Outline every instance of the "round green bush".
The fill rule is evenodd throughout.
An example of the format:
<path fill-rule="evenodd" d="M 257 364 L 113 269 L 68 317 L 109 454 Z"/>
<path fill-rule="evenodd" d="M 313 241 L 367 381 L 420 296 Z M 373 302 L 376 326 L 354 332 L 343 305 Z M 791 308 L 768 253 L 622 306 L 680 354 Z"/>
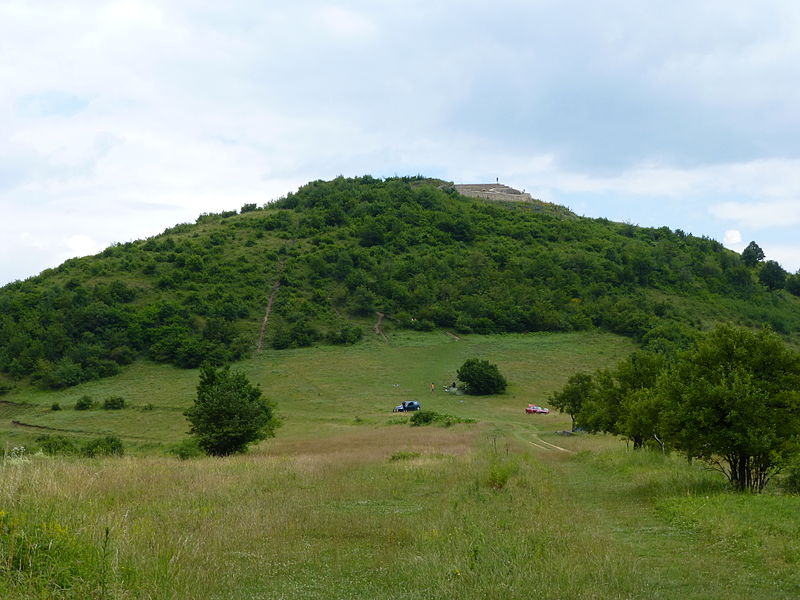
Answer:
<path fill-rule="evenodd" d="M 481 359 L 473 358 L 468 360 L 458 369 L 457 374 L 459 380 L 465 383 L 465 391 L 470 394 L 487 395 L 501 393 L 507 388 L 507 382 L 505 378 L 500 372 L 497 366 Z"/>
<path fill-rule="evenodd" d="M 75 406 L 75 410 L 88 410 L 92 409 L 95 405 L 94 401 L 89 395 L 84 395 L 76 402 Z"/>
<path fill-rule="evenodd" d="M 113 396 L 106 399 L 103 403 L 103 409 L 110 410 L 119 410 L 125 408 L 126 402 L 124 398 L 119 396 Z"/>

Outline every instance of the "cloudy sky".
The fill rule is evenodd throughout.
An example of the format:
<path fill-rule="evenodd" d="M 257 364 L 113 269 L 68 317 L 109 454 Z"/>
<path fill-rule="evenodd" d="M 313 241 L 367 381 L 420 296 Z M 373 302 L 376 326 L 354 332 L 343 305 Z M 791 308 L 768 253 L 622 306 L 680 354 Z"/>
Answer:
<path fill-rule="evenodd" d="M 392 0 L 341 1 L 203 0 L 0 0 L 0 283 L 25 278 L 70 257 L 97 252 L 109 244 L 147 237 L 205 212 L 237 208 L 247 202 L 266 203 L 311 180 L 366 174 L 377 176 L 423 174 L 463 183 L 499 180 L 585 215 L 650 226 L 664 226 L 718 239 L 739 252 L 752 239 L 791 273 L 800 268 L 800 2 L 793 0 L 670 0 L 517 0 Z"/>

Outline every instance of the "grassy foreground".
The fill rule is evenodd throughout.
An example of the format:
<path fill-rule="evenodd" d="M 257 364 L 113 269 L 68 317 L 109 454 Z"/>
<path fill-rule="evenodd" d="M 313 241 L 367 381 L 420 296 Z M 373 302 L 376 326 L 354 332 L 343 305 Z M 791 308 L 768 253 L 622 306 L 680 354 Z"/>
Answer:
<path fill-rule="evenodd" d="M 392 339 L 390 345 L 289 352 L 255 359 L 242 366 L 279 401 L 286 426 L 246 456 L 184 461 L 158 455 L 162 444 L 179 439 L 185 429 L 178 414 L 195 382 L 187 371 L 149 382 L 145 366 L 136 378 L 104 382 L 109 393 L 146 394 L 154 410 L 124 409 L 122 416 L 140 415 L 164 425 L 149 431 L 149 441 L 116 413 L 94 411 L 74 428 L 96 433 L 103 428 L 140 442 L 139 455 L 115 459 L 5 458 L 0 469 L 0 598 L 199 599 L 389 598 L 393 599 L 630 598 L 795 598 L 800 596 L 800 498 L 731 495 L 717 476 L 674 457 L 632 452 L 608 437 L 561 437 L 554 432 L 569 425 L 564 415 L 523 415 L 525 402 L 540 402 L 575 369 L 607 365 L 630 349 L 619 338 L 582 336 L 507 336 L 453 340 L 424 334 Z M 504 397 L 477 399 L 429 391 L 430 382 L 446 383 L 464 358 L 477 354 L 497 363 L 513 384 Z M 413 428 L 388 411 L 397 400 L 418 397 L 425 407 L 481 421 L 473 425 Z M 43 408 L 53 400 L 29 392 L 29 419 L 67 418 Z"/>

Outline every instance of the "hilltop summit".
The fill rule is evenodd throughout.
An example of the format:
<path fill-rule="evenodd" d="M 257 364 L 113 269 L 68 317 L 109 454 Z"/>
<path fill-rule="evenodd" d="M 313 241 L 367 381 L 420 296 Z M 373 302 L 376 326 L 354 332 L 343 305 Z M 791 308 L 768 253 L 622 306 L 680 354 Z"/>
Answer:
<path fill-rule="evenodd" d="M 461 195 L 491 200 L 495 200 L 525 202 L 531 202 L 533 199 L 530 194 L 515 189 L 503 184 L 495 183 L 497 184 L 455 184 L 455 188 Z"/>

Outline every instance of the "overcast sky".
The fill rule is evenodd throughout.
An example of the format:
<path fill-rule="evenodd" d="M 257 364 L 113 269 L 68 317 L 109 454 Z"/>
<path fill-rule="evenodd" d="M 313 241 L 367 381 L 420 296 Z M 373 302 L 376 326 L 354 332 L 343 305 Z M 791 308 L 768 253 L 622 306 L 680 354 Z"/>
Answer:
<path fill-rule="evenodd" d="M 463 183 L 499 180 L 587 216 L 676 229 L 717 239 L 739 252 L 751 239 L 793 273 L 800 265 L 800 2 L 770 0 L 572 1 L 368 0 L 347 2 L 246 0 L 136 0 L 102 1 L 0 0 L 0 284 L 29 277 L 70 257 L 97 252 L 108 245 L 154 235 L 179 222 L 193 222 L 198 215 L 273 200 L 311 180 L 368 174 L 378 177 L 421 174 Z"/>

